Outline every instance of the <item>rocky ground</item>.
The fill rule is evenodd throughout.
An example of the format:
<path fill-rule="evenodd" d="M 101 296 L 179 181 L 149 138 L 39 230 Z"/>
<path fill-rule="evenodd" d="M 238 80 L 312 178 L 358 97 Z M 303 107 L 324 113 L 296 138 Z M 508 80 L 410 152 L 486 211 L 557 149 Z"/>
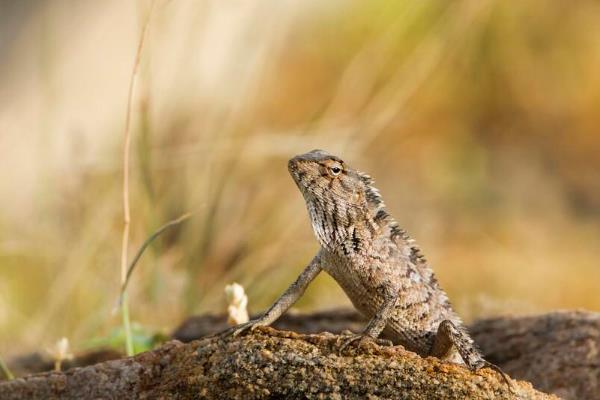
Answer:
<path fill-rule="evenodd" d="M 585 312 L 558 312 L 531 317 L 499 318 L 478 321 L 471 326 L 472 333 L 490 361 L 495 362 L 514 378 L 531 382 L 537 391 L 529 383 L 513 381 L 512 394 L 497 372 L 487 369 L 473 373 L 462 367 L 443 363 L 433 358 L 424 359 L 398 346 L 390 348 L 368 343 L 339 352 L 338 336 L 323 331 L 338 333 L 346 329 L 359 330 L 364 322 L 354 311 L 337 310 L 307 315 L 287 315 L 276 324 L 277 329 L 265 328 L 251 334 L 235 338 L 209 335 L 226 328 L 225 318 L 221 316 L 200 316 L 186 321 L 173 334 L 174 340 L 153 351 L 60 372 L 40 373 L 0 384 L 0 399 L 68 399 L 147 398 L 177 399 L 218 398 L 368 398 L 423 399 L 494 399 L 498 398 L 543 399 L 558 398 L 544 393 L 553 393 L 565 399 L 600 399 L 600 314 Z"/>

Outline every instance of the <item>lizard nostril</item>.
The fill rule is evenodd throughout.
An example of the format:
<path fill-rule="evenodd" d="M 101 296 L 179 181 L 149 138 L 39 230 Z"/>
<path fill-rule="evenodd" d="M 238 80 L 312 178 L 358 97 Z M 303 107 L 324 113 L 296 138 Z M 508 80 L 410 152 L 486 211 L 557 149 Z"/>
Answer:
<path fill-rule="evenodd" d="M 291 172 L 295 170 L 296 168 L 296 163 L 295 159 L 290 159 L 288 162 L 288 170 Z"/>
<path fill-rule="evenodd" d="M 297 156 L 288 161 L 288 170 L 291 172 L 298 171 L 299 168 L 298 168 L 301 161 L 299 157 Z"/>

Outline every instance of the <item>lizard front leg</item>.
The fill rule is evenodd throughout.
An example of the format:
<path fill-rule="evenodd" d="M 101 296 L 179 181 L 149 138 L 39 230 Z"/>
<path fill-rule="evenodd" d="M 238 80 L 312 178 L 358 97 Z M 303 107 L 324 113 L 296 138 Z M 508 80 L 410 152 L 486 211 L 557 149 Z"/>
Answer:
<path fill-rule="evenodd" d="M 259 326 L 267 326 L 273 323 L 295 303 L 302 295 L 308 286 L 322 270 L 319 253 L 310 263 L 299 276 L 294 283 L 292 283 L 279 299 L 260 317 L 245 323 L 241 324 L 228 333 L 233 333 L 234 336 L 249 330 L 252 330 Z"/>
<path fill-rule="evenodd" d="M 387 324 L 387 322 L 394 310 L 399 296 L 399 290 L 393 290 L 395 291 L 384 293 L 384 302 L 376 314 L 369 322 L 361 334 L 353 334 L 346 338 L 340 348 L 340 352 L 344 350 L 349 345 L 357 341 L 365 339 L 370 339 L 381 345 L 385 345 L 389 346 L 392 345 L 391 341 L 382 339 L 377 339 Z"/>

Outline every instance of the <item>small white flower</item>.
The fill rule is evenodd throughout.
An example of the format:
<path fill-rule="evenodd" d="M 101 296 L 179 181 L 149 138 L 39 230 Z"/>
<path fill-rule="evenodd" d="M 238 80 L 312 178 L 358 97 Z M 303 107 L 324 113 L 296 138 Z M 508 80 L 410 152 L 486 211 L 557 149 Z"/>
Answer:
<path fill-rule="evenodd" d="M 65 336 L 56 342 L 55 346 L 47 350 L 48 354 L 52 357 L 55 363 L 55 370 L 60 372 L 61 368 L 62 362 L 66 360 L 70 360 L 74 358 L 73 354 L 69 352 L 69 341 Z"/>
<path fill-rule="evenodd" d="M 235 282 L 230 285 L 226 285 L 225 289 L 225 293 L 228 305 L 227 309 L 228 315 L 228 323 L 231 325 L 236 325 L 250 321 L 247 310 L 248 299 L 242 286 Z"/>

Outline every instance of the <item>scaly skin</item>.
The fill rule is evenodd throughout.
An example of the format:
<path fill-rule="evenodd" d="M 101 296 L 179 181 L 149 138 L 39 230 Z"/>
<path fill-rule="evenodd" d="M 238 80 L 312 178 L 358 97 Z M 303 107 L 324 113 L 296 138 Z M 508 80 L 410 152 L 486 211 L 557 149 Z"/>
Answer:
<path fill-rule="evenodd" d="M 434 356 L 445 360 L 463 363 L 471 369 L 491 367 L 501 372 L 499 368 L 485 361 L 450 304 L 447 295 L 440 287 L 432 270 L 416 244 L 386 211 L 383 200 L 370 177 L 349 167 L 339 158 L 321 150 L 314 150 L 308 153 L 294 157 L 288 162 L 288 169 L 305 200 L 315 235 L 321 246 L 318 253 L 298 278 L 262 317 L 237 327 L 235 334 L 260 326 L 270 325 L 298 300 L 312 280 L 323 270 L 332 276 L 343 289 L 358 310 L 370 319 L 362 334 L 348 336 L 342 348 L 357 340 L 369 339 L 376 340 L 383 331 L 395 343 L 424 356 Z"/>

